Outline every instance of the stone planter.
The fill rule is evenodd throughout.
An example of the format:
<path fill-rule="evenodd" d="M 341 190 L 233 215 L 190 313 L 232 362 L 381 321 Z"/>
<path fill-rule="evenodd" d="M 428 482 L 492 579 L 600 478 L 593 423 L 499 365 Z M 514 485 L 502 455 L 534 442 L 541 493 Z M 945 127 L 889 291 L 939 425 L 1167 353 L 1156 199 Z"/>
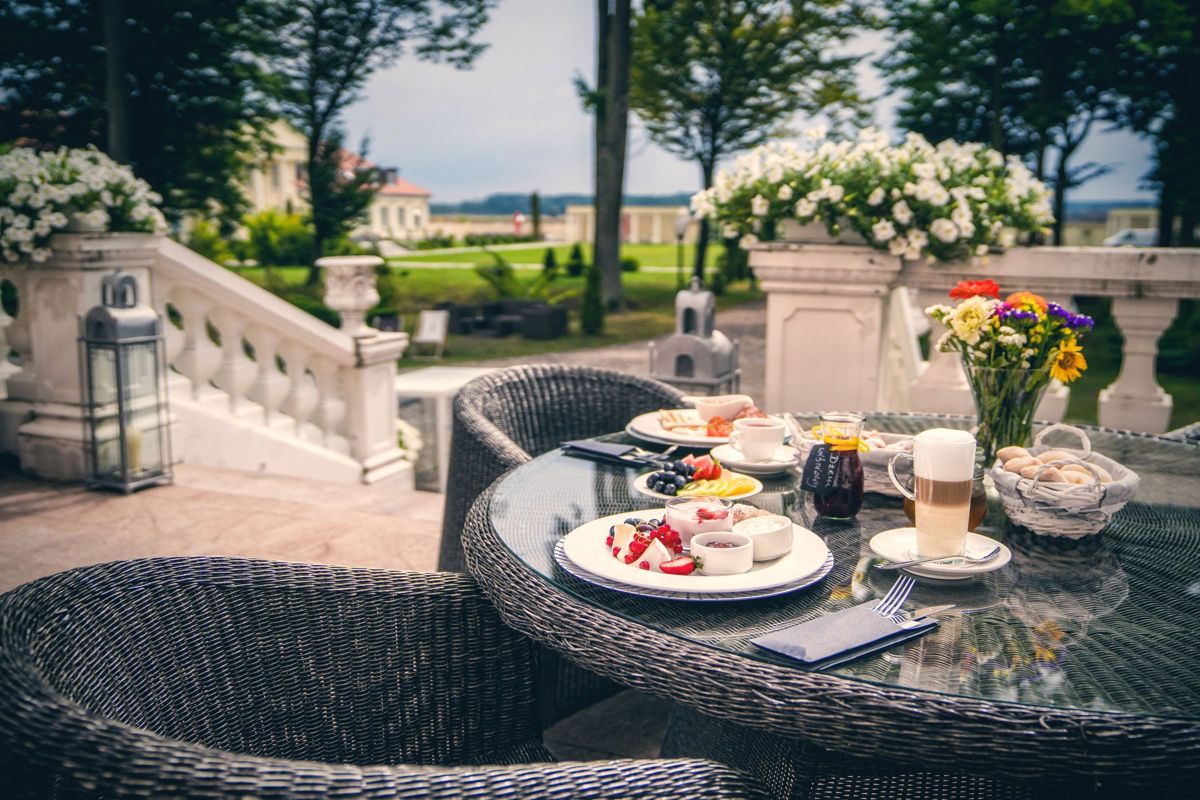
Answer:
<path fill-rule="evenodd" d="M 366 325 L 365 313 L 379 303 L 380 297 L 376 288 L 375 268 L 383 264 L 383 259 L 377 256 L 342 256 L 318 258 L 314 264 L 325 271 L 325 304 L 338 313 L 341 319 L 341 330 L 354 337 L 372 336 L 377 332 Z"/>
<path fill-rule="evenodd" d="M 107 222 L 94 222 L 88 219 L 83 212 L 73 211 L 68 214 L 68 221 L 65 230 L 71 233 L 104 233 L 107 229 Z"/>

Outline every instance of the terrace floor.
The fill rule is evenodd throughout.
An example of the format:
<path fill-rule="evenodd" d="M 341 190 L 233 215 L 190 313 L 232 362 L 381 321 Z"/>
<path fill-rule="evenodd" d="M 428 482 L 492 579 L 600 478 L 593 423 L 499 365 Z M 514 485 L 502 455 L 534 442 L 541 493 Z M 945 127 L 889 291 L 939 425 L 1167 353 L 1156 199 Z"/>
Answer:
<path fill-rule="evenodd" d="M 78 566 L 121 559 L 175 555 L 221 555 L 429 572 L 436 567 L 443 499 L 441 494 L 394 489 L 385 483 L 372 486 L 333 484 L 180 464 L 174 485 L 153 488 L 127 496 L 85 490 L 81 487 L 35 480 L 10 468 L 0 468 L 0 593 L 36 578 Z M 546 734 L 546 745 L 561 760 L 588 760 L 621 757 L 656 757 L 670 704 L 629 691 L 561 722 Z"/>

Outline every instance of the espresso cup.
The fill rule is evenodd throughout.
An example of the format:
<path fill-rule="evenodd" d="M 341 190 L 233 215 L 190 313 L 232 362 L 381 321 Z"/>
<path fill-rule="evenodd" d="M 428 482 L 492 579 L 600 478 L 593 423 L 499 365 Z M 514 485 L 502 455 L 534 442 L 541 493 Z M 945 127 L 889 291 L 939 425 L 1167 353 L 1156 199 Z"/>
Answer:
<path fill-rule="evenodd" d="M 748 418 L 735 420 L 733 424 L 734 428 L 731 438 L 732 445 L 749 461 L 769 461 L 783 442 L 785 435 L 785 427 L 782 420 L 770 417 L 763 418 Z"/>
<path fill-rule="evenodd" d="M 963 554 L 968 527 L 975 464 L 976 440 L 970 433 L 962 430 L 938 428 L 927 430 L 914 437 L 912 454 L 900 453 L 891 459 L 888 466 L 889 476 L 896 487 L 915 504 L 918 555 L 922 557 L 953 556 Z M 902 485 L 895 472 L 895 464 L 902 459 L 910 459 L 913 464 L 913 491 Z"/>

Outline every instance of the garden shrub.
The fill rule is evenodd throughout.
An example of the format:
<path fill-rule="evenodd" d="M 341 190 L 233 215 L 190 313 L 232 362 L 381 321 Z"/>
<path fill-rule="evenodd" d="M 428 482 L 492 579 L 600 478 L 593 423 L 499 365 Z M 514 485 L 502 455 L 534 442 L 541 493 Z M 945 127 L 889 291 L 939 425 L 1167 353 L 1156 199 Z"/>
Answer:
<path fill-rule="evenodd" d="M 412 245 L 415 249 L 420 250 L 442 249 L 456 247 L 457 241 L 453 236 L 437 233 L 418 241 Z"/>
<path fill-rule="evenodd" d="M 243 222 L 248 232 L 249 257 L 264 266 L 300 265 L 311 264 L 314 259 L 314 236 L 311 223 L 302 215 L 285 213 L 275 210 L 267 210 L 244 218 Z"/>
<path fill-rule="evenodd" d="M 222 236 L 217 225 L 207 220 L 197 219 L 193 225 L 185 242 L 186 247 L 219 264 L 223 264 L 234 257 L 234 254 Z"/>
<path fill-rule="evenodd" d="M 603 331 L 604 323 L 604 308 L 599 270 L 593 265 L 586 269 L 586 281 L 580 310 L 581 318 L 581 329 L 585 335 L 598 335 Z"/>
<path fill-rule="evenodd" d="M 637 272 L 640 267 L 640 263 L 636 258 L 630 257 L 626 257 L 620 259 L 620 267 L 622 272 Z"/>
<path fill-rule="evenodd" d="M 484 246 L 500 244 L 505 244 L 529 242 L 537 240 L 531 235 L 521 235 L 497 233 L 485 233 L 483 234 L 466 234 L 463 240 L 466 246 Z"/>
<path fill-rule="evenodd" d="M 567 271 L 570 276 L 574 277 L 578 277 L 584 274 L 586 266 L 583 256 L 581 245 L 577 243 L 572 247 L 567 264 Z"/>
<path fill-rule="evenodd" d="M 556 254 L 554 248 L 546 248 L 543 260 L 543 273 L 553 280 L 558 274 L 558 267 Z"/>

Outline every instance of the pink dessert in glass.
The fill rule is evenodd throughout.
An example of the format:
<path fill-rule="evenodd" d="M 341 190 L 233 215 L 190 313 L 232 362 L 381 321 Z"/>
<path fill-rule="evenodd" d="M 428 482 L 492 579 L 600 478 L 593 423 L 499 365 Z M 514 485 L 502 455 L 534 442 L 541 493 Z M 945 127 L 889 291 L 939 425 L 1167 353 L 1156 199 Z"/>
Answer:
<path fill-rule="evenodd" d="M 733 501 L 722 498 L 706 496 L 678 497 L 667 500 L 665 522 L 679 532 L 682 543 L 685 548 L 689 547 L 691 538 L 700 533 L 723 531 L 731 531 L 733 523 L 732 511 Z"/>

